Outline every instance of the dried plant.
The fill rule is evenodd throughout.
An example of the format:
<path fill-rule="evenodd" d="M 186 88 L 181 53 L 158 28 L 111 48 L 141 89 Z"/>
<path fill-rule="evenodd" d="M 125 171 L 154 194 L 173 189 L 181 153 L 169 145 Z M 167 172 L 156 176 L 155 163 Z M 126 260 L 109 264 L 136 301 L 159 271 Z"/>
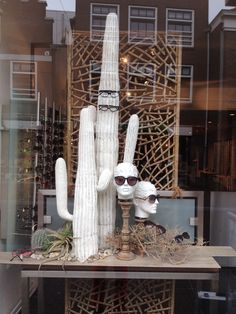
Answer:
<path fill-rule="evenodd" d="M 185 239 L 182 235 L 186 234 L 177 229 L 166 230 L 165 234 L 160 232 L 162 231 L 154 226 L 145 226 L 142 224 L 137 224 L 130 227 L 130 244 L 131 250 L 140 255 L 145 255 L 150 256 L 157 260 L 164 262 L 169 262 L 173 264 L 177 264 L 185 262 L 189 256 L 190 252 L 187 248 L 191 247 L 193 243 L 190 239 Z M 121 245 L 121 233 L 118 229 L 113 236 L 108 237 L 108 242 L 110 246 L 114 249 L 120 249 Z M 181 241 L 177 240 L 181 238 Z"/>

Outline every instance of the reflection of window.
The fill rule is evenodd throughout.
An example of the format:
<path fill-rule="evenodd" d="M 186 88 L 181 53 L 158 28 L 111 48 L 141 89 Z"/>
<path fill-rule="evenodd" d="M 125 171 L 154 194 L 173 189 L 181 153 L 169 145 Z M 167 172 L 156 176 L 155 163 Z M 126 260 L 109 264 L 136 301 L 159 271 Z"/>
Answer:
<path fill-rule="evenodd" d="M 34 62 L 22 62 L 14 61 L 12 62 L 11 63 L 11 99 L 22 100 L 36 100 L 37 88 L 36 80 L 37 72 L 37 64 Z"/>
<path fill-rule="evenodd" d="M 129 42 L 154 43 L 156 39 L 155 38 L 156 24 L 157 16 L 157 12 L 156 8 L 147 7 L 129 6 Z"/>
<path fill-rule="evenodd" d="M 182 65 L 181 68 L 180 88 L 180 101 L 183 102 L 192 102 L 193 74 L 193 66 L 189 65 Z M 176 79 L 176 73 L 175 69 L 171 68 L 168 68 L 166 69 L 167 73 L 167 77 L 171 79 L 173 79 L 173 83 Z M 177 97 L 172 97 L 167 91 L 167 95 L 166 95 L 168 99 L 172 98 L 172 99 Z"/>
<path fill-rule="evenodd" d="M 91 4 L 91 21 L 90 36 L 91 40 L 102 40 L 105 28 L 106 16 L 110 13 L 117 13 L 118 15 L 118 5 L 106 4 Z"/>
<path fill-rule="evenodd" d="M 151 99 L 155 98 L 155 82 L 156 78 L 155 75 L 155 65 L 150 63 L 130 63 L 128 67 L 128 87 L 127 96 L 133 98 Z"/>
<path fill-rule="evenodd" d="M 100 81 L 101 69 L 101 62 L 96 61 L 92 61 L 90 64 L 90 89 L 89 87 L 90 95 L 90 101 L 97 99 L 98 95 L 98 90 Z"/>
<path fill-rule="evenodd" d="M 193 29 L 194 21 L 194 12 L 190 10 L 167 9 L 166 28 L 167 43 L 173 45 L 180 45 L 188 47 L 193 47 L 194 43 L 194 33 Z"/>

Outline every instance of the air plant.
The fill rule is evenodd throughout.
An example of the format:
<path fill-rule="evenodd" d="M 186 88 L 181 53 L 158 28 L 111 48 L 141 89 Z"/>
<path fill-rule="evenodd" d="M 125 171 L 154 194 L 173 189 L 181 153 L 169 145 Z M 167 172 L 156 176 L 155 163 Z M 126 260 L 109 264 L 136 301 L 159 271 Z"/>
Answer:
<path fill-rule="evenodd" d="M 48 236 L 50 240 L 50 244 L 48 250 L 46 251 L 46 255 L 48 255 L 51 253 L 58 253 L 58 257 L 67 257 L 72 249 L 72 243 L 73 239 L 72 224 L 67 222 L 64 226 L 56 231 L 52 230 L 49 230 L 49 232 Z"/>
<path fill-rule="evenodd" d="M 32 249 L 37 251 L 41 251 L 43 256 L 48 257 L 51 255 L 49 254 L 55 253 L 57 257 L 57 259 L 65 257 L 67 257 L 72 249 L 73 234 L 72 229 L 72 224 L 70 223 L 66 223 L 63 227 L 57 230 L 47 229 L 48 228 L 43 229 L 39 229 L 32 235 L 31 244 Z"/>

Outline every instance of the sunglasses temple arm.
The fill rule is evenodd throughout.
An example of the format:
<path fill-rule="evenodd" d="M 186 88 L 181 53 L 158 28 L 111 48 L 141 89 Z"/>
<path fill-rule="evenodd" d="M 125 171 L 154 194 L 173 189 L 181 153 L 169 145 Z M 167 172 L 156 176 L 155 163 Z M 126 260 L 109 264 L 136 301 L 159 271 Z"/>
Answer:
<path fill-rule="evenodd" d="M 112 172 L 110 169 L 106 168 L 101 172 L 101 174 L 98 181 L 97 190 L 98 192 L 106 190 L 112 178 L 113 173 Z"/>

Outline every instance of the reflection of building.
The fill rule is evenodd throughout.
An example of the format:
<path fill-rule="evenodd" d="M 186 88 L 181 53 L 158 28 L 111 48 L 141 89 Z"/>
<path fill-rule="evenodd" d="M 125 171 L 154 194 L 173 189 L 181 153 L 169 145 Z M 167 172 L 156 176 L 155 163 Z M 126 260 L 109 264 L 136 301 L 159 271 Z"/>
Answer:
<path fill-rule="evenodd" d="M 236 116 L 235 68 L 236 64 L 235 43 L 236 37 L 235 33 L 236 29 L 236 9 L 230 10 L 221 10 L 217 16 L 213 20 L 210 25 L 209 32 L 210 53 L 209 72 L 209 99 L 208 104 L 209 108 L 208 119 L 208 159 L 206 177 L 214 179 L 218 184 L 221 189 L 231 190 L 236 188 L 235 155 L 235 147 L 236 134 L 235 130 Z M 233 1 L 227 1 L 228 4 L 233 5 Z"/>
<path fill-rule="evenodd" d="M 110 12 L 115 12 L 119 15 L 120 31 L 128 32 L 127 43 L 142 43 L 145 50 L 149 44 L 156 42 L 156 31 L 161 32 L 166 31 L 166 42 L 172 45 L 180 45 L 180 35 L 181 37 L 181 45 L 183 48 L 183 59 L 181 71 L 182 81 L 182 106 L 186 108 L 205 108 L 204 98 L 199 91 L 202 89 L 201 82 L 204 82 L 206 78 L 206 38 L 205 33 L 208 23 L 208 6 L 207 2 L 202 0 L 197 3 L 193 1 L 178 1 L 178 3 L 171 1 L 149 1 L 148 4 L 142 0 L 136 1 L 134 5 L 132 1 L 123 2 L 118 0 L 110 2 L 106 1 L 97 1 L 85 2 L 77 1 L 77 11 L 74 26 L 76 30 L 83 31 L 90 31 L 90 39 L 94 41 L 99 40 L 104 29 L 106 15 Z M 193 96 L 193 85 L 195 90 Z"/>
<path fill-rule="evenodd" d="M 56 108 L 55 113 L 60 111 L 62 117 L 63 108 L 66 108 L 66 54 L 70 28 L 69 20 L 72 16 L 72 12 L 61 13 L 57 11 L 50 11 L 46 13 L 46 2 L 36 0 L 32 1 L 0 1 L 1 11 L 1 43 L 0 64 L 1 68 L 0 79 L 1 86 L 0 90 L 1 118 L 1 137 L 2 145 L 9 147 L 1 151 L 1 176 L 8 181 L 2 180 L 1 185 L 2 196 L 1 203 L 1 208 L 14 207 L 21 218 L 21 208 L 29 208 L 34 202 L 34 195 L 33 190 L 35 171 L 34 148 L 40 136 L 36 131 L 37 127 L 41 129 L 41 122 L 47 112 L 48 118 L 52 117 L 52 107 Z M 2 226 L 1 231 L 2 237 L 6 237 L 5 221 L 10 220 L 12 224 L 10 229 L 14 230 L 14 224 L 19 224 L 11 217 L 7 217 L 5 209 L 1 219 Z M 44 162 L 44 176 L 47 176 L 48 163 Z M 36 125 L 37 118 L 41 121 Z M 52 148 L 50 154 L 52 155 Z"/>
<path fill-rule="evenodd" d="M 13 235 L 17 228 L 17 224 L 16 211 L 20 216 L 23 212 L 23 208 L 32 206 L 33 198 L 33 167 L 34 165 L 32 153 L 35 137 L 38 92 L 43 100 L 46 96 L 51 103 L 53 90 L 52 85 L 52 20 L 45 19 L 46 6 L 46 2 L 30 1 L 26 2 L 14 0 L 10 1 L 1 2 L 2 13 L 1 24 L 1 46 L 0 61 L 1 71 L 0 75 L 1 87 L 2 123 L 1 140 L 2 138 L 1 165 L 1 176 L 3 179 L 1 182 L 1 194 L 5 196 L 1 200 L 1 208 L 4 208 L 1 222 L 5 227 L 8 222 L 7 229 L 1 229 L 3 239 L 9 233 L 7 244 L 11 249 L 11 242 L 14 242 L 17 235 Z"/>
<path fill-rule="evenodd" d="M 62 14 L 55 12 L 46 12 L 46 2 L 37 0 L 24 1 L 20 0 L 14 0 L 8 1 L 0 0 L 0 122 L 0 215 L 0 250 L 10 250 L 29 245 L 32 223 L 32 213 L 34 213 L 35 182 L 34 178 L 38 178 L 40 169 L 35 172 L 36 153 L 34 149 L 36 142 L 40 137 L 36 130 L 36 124 L 38 104 L 40 102 L 40 121 L 45 114 L 45 105 L 47 101 L 47 112 L 50 113 L 54 102 L 54 108 L 66 108 L 66 45 L 68 36 L 66 31 L 69 27 L 68 19 L 72 14 L 66 12 Z M 18 301 L 19 293 L 20 274 L 16 271 L 1 268 L 0 275 L 3 281 L 0 285 L 0 290 L 2 294 L 0 299 L 4 301 L 4 293 L 13 296 L 11 301 L 4 303 L 0 302 L 1 312 L 9 313 Z M 2 286 L 8 281 L 7 288 Z M 47 177 L 47 171 L 42 175 Z M 49 154 L 52 155 L 52 148 Z"/>
<path fill-rule="evenodd" d="M 136 1 L 134 5 L 132 1 L 123 2 L 118 0 L 111 2 L 105 1 L 77 2 L 77 10 L 74 22 L 74 28 L 79 31 L 88 31 L 90 39 L 94 46 L 101 40 L 105 25 L 106 15 L 110 12 L 118 13 L 121 34 L 126 33 L 126 47 L 136 45 L 141 49 L 138 53 L 140 57 L 151 54 L 147 57 L 151 60 L 147 63 L 141 61 L 133 62 L 137 53 L 131 52 L 129 57 L 129 48 L 125 48 L 122 37 L 120 51 L 122 63 L 127 64 L 127 73 L 120 71 L 121 85 L 124 75 L 126 80 L 122 87 L 127 94 L 126 101 L 134 101 L 137 105 L 141 101 L 147 104 L 151 99 L 153 107 L 163 91 L 165 100 L 176 100 L 176 95 L 170 93 L 172 86 L 165 90 L 165 84 L 161 87 L 157 85 L 163 76 L 169 81 L 173 80 L 173 91 L 175 85 L 175 81 L 180 75 L 181 81 L 181 90 L 178 98 L 181 104 L 181 113 L 180 117 L 181 127 L 180 152 L 179 164 L 180 184 L 190 185 L 190 175 L 196 177 L 196 169 L 193 160 L 198 159 L 197 166 L 202 169 L 203 165 L 204 137 L 204 130 L 199 139 L 199 124 L 205 125 L 204 121 L 207 98 L 206 88 L 207 70 L 207 36 L 206 32 L 208 25 L 208 1 L 182 1 L 177 3 L 173 1 L 149 1 L 148 4 L 142 0 Z M 174 65 L 166 62 L 165 66 L 159 66 L 154 45 L 161 43 L 157 33 L 164 33 L 163 42 L 168 47 L 182 47 L 182 64 Z M 95 90 L 96 82 L 99 78 L 99 66 L 97 62 L 92 66 L 91 83 L 87 91 L 93 91 L 92 97 L 96 96 Z M 128 55 L 123 55 L 126 50 Z M 162 53 L 160 49 L 157 55 Z M 194 143 L 194 148 L 190 143 Z"/>
<path fill-rule="evenodd" d="M 181 90 L 180 96 L 181 106 L 180 122 L 181 124 L 180 133 L 179 182 L 181 186 L 189 188 L 200 188 L 208 186 L 209 189 L 224 189 L 229 190 L 234 188 L 234 150 L 231 142 L 235 140 L 231 127 L 234 120 L 232 111 L 235 107 L 234 102 L 234 67 L 232 63 L 234 59 L 233 45 L 234 41 L 234 11 L 223 11 L 212 21 L 209 33 L 208 24 L 208 1 L 178 1 L 178 3 L 171 1 L 149 1 L 148 5 L 142 0 L 136 1 L 134 5 L 132 1 L 122 2 L 118 0 L 111 3 L 107 0 L 86 2 L 77 1 L 77 11 L 74 26 L 78 31 L 90 31 L 90 40 L 94 42 L 100 40 L 104 29 L 106 15 L 110 12 L 115 12 L 119 15 L 120 30 L 127 32 L 127 44 L 138 43 L 143 45 L 145 52 L 156 40 L 155 32 L 166 32 L 165 39 L 168 45 L 182 45 Z M 149 69 L 139 70 L 131 65 L 127 88 L 130 98 L 138 100 L 147 96 L 140 91 L 134 95 L 128 90 L 133 87 L 135 81 L 145 80 L 144 72 Z M 164 74 L 170 78 L 176 76 L 176 70 L 166 67 Z M 149 97 L 155 94 L 156 90 L 153 85 L 149 85 Z M 152 82 L 158 79 L 154 71 L 152 71 Z M 227 5 L 235 5 L 235 0 L 228 0 Z M 137 73 L 140 77 L 140 71 L 143 77 L 136 78 Z M 188 132 L 181 132 L 184 130 L 191 130 Z M 139 68 L 144 68 L 139 63 Z"/>

